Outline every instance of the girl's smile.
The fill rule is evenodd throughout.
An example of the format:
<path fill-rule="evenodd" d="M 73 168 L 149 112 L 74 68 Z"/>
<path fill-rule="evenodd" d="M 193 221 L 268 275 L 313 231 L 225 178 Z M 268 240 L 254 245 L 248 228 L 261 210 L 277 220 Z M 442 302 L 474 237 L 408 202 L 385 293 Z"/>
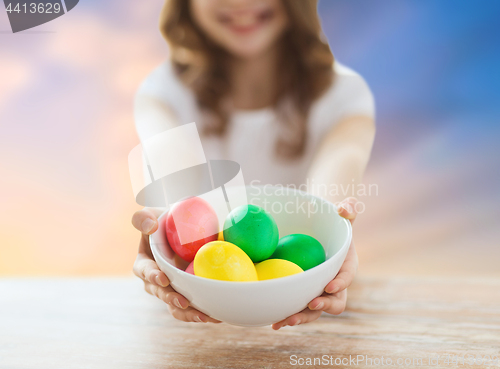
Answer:
<path fill-rule="evenodd" d="M 206 36 L 229 54 L 238 58 L 249 59 L 257 57 L 265 53 L 275 45 L 284 33 L 288 25 L 288 16 L 282 0 L 190 0 L 190 15 L 197 26 Z"/>
<path fill-rule="evenodd" d="M 221 11 L 217 16 L 219 23 L 223 25 L 232 32 L 238 34 L 249 34 L 264 26 L 272 21 L 276 14 L 273 8 L 267 7 L 253 7 L 255 8 L 236 9 Z"/>

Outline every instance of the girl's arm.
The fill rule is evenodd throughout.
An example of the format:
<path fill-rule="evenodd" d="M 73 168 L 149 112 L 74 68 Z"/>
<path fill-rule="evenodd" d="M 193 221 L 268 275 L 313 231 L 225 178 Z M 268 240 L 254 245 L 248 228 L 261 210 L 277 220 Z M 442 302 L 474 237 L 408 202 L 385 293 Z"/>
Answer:
<path fill-rule="evenodd" d="M 177 119 L 171 108 L 157 98 L 144 94 L 137 94 L 134 101 L 134 116 L 136 127 L 140 140 L 143 141 L 153 136 L 171 128 L 178 126 L 179 124 Z"/>
<path fill-rule="evenodd" d="M 361 180 L 370 156 L 375 133 L 375 126 L 373 118 L 362 116 L 351 116 L 342 120 L 330 131 L 321 144 L 314 158 L 308 174 L 309 183 L 308 192 L 324 198 L 333 203 L 338 203 L 346 197 L 343 193 L 352 195 L 352 188 L 356 189 Z"/>
<path fill-rule="evenodd" d="M 356 216 L 355 207 L 357 200 L 351 197 L 339 202 L 342 198 L 342 187 L 352 193 L 352 186 L 356 186 L 361 180 L 369 159 L 375 133 L 375 127 L 373 118 L 363 116 L 353 116 L 343 120 L 332 129 L 324 139 L 316 154 L 308 174 L 309 185 L 308 192 L 320 196 L 334 203 L 339 203 L 339 214 L 353 222 Z M 312 300 L 304 310 L 272 325 L 275 330 L 287 325 L 291 326 L 307 323 L 318 319 L 322 311 L 332 314 L 341 314 L 345 309 L 347 297 L 347 288 L 351 283 L 357 271 L 358 265 L 358 258 L 352 241 L 346 258 L 338 274 L 325 288 L 325 292 L 320 296 Z M 335 194 L 336 190 L 337 185 L 339 194 Z"/>
<path fill-rule="evenodd" d="M 168 304 L 169 309 L 173 317 L 182 321 L 195 322 L 209 322 L 218 323 L 220 322 L 189 306 L 189 301 L 170 286 L 168 277 L 161 271 L 154 260 L 150 249 L 149 236 L 158 229 L 158 210 L 145 208 L 133 214 L 132 223 L 141 233 L 138 255 L 133 266 L 134 274 L 144 281 L 145 290 Z M 169 107 L 156 98 L 140 94 L 135 97 L 134 111 L 136 126 L 141 141 L 174 127 L 178 126 L 178 121 Z"/>

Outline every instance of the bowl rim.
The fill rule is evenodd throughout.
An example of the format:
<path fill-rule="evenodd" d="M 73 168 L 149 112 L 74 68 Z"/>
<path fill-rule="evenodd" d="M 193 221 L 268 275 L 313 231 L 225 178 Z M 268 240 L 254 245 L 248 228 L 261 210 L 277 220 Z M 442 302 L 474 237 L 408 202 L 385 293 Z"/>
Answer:
<path fill-rule="evenodd" d="M 227 281 L 208 278 L 198 276 L 188 273 L 183 270 L 176 267 L 169 262 L 162 254 L 161 250 L 159 250 L 157 243 L 153 242 L 153 236 L 160 228 L 154 233 L 149 236 L 150 248 L 153 254 L 155 261 L 157 256 L 158 255 L 171 271 L 191 280 L 209 283 L 214 283 L 223 286 L 239 284 L 239 286 L 246 285 L 250 286 L 277 283 L 284 280 L 290 282 L 296 279 L 303 278 L 305 276 L 326 268 L 329 264 L 333 264 L 335 255 L 340 254 L 344 249 L 349 248 L 352 241 L 352 226 L 350 221 L 338 215 L 347 227 L 347 236 L 341 248 L 322 263 L 314 267 L 299 273 L 284 277 L 258 281 Z M 294 188 L 286 187 L 280 187 L 268 185 L 260 185 L 256 186 L 245 186 L 246 188 L 253 187 L 262 187 L 291 191 L 293 194 L 308 198 L 312 200 L 324 202 L 337 209 L 337 206 L 331 202 L 325 199 Z M 158 218 L 158 222 L 167 215 L 169 208 L 168 206 L 163 213 Z"/>

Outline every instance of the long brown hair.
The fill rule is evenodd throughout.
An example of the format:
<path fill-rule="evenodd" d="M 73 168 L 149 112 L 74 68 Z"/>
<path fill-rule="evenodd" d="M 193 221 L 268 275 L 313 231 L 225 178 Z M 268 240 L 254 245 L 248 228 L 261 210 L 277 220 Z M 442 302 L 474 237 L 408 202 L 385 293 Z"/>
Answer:
<path fill-rule="evenodd" d="M 322 32 L 317 10 L 317 0 L 283 0 L 289 20 L 289 24 L 279 44 L 281 50 L 277 79 L 278 92 L 274 104 L 279 117 L 281 132 L 276 143 L 277 156 L 289 158 L 299 157 L 304 151 L 307 140 L 307 119 L 311 104 L 332 84 L 334 58 L 326 41 L 322 40 Z M 229 110 L 224 104 L 224 97 L 228 96 L 231 87 L 227 73 L 228 54 L 208 38 L 194 23 L 190 14 L 189 1 L 183 0 L 166 0 L 160 19 L 160 31 L 169 44 L 172 62 L 180 80 L 194 91 L 200 108 L 206 110 L 208 119 L 204 123 L 204 133 L 223 135 L 228 127 Z"/>

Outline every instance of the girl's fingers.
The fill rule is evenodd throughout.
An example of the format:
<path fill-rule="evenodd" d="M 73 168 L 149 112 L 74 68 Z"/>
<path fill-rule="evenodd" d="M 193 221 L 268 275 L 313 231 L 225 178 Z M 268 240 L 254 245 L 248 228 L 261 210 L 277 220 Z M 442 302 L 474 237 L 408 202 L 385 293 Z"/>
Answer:
<path fill-rule="evenodd" d="M 151 259 L 143 254 L 139 253 L 134 264 L 133 269 L 134 274 L 143 280 L 156 285 L 163 287 L 169 286 L 169 279 L 164 273 L 160 271 L 155 261 Z"/>
<path fill-rule="evenodd" d="M 199 322 L 205 323 L 209 322 L 210 323 L 221 323 L 221 321 L 214 319 L 203 313 L 193 308 L 190 308 L 190 311 L 187 312 L 187 315 L 192 322 L 196 322 L 201 323 Z"/>
<path fill-rule="evenodd" d="M 345 310 L 347 298 L 347 290 L 344 290 L 334 295 L 325 294 L 312 300 L 306 309 L 283 320 L 272 325 L 272 329 L 277 330 L 287 325 L 292 326 L 300 324 L 304 324 L 318 319 L 323 311 L 335 315 L 341 314 Z"/>
<path fill-rule="evenodd" d="M 188 322 L 202 322 L 221 323 L 221 321 L 214 319 L 199 311 L 189 306 L 189 302 L 185 297 L 178 293 L 169 286 L 169 279 L 164 273 L 160 271 L 150 252 L 148 235 L 154 233 L 158 228 L 158 223 L 157 219 L 159 210 L 146 208 L 135 213 L 132 218 L 132 223 L 134 227 L 143 233 L 140 243 L 139 252 L 133 267 L 134 274 L 145 281 L 145 291 L 152 295 L 167 303 L 173 316 L 177 319 Z"/>
<path fill-rule="evenodd" d="M 347 298 L 347 289 L 333 295 L 325 294 L 312 300 L 308 306 L 311 310 L 315 310 L 324 311 L 330 314 L 337 315 L 341 313 L 345 310 Z"/>
<path fill-rule="evenodd" d="M 169 306 L 169 309 L 172 315 L 175 319 L 187 322 L 208 323 L 206 322 L 215 323 L 221 323 L 221 321 L 214 319 L 199 311 L 191 307 L 183 310 L 173 306 Z"/>
<path fill-rule="evenodd" d="M 164 272 L 161 271 L 160 270 L 155 279 L 158 285 L 162 287 L 167 287 L 170 283 L 168 278 Z"/>
<path fill-rule="evenodd" d="M 169 280 L 165 273 L 160 270 L 157 265 L 153 258 L 150 248 L 149 243 L 148 236 L 143 234 L 141 238 L 138 254 L 134 263 L 133 270 L 134 274 L 145 281 L 156 284 L 160 286 L 165 287 L 169 285 Z"/>
<path fill-rule="evenodd" d="M 356 205 L 358 201 L 355 197 L 350 197 L 346 199 L 339 203 L 338 208 L 338 214 L 343 217 L 349 220 L 353 223 L 357 215 L 356 210 Z"/>
<path fill-rule="evenodd" d="M 170 310 L 171 315 L 176 319 L 181 321 L 188 322 L 206 322 L 206 319 L 204 319 L 199 315 L 198 315 L 192 311 L 196 310 L 192 308 L 188 308 L 187 310 L 183 310 L 175 307 L 171 307 Z"/>
<path fill-rule="evenodd" d="M 358 258 L 355 249 L 354 243 L 352 242 L 345 260 L 339 272 L 335 278 L 330 282 L 329 282 L 325 288 L 325 292 L 332 294 L 339 292 L 348 288 L 351 284 L 357 272 L 358 266 Z"/>
<path fill-rule="evenodd" d="M 158 275 L 159 270 L 156 263 L 152 260 L 146 257 L 142 254 L 138 254 L 134 263 L 133 269 L 133 273 L 138 277 L 145 281 L 149 282 L 153 284 L 157 284 L 156 280 L 156 276 Z"/>
<path fill-rule="evenodd" d="M 157 230 L 158 226 L 157 218 L 155 212 L 147 208 L 142 209 L 133 214 L 132 221 L 133 226 L 144 234 L 149 235 L 153 233 Z"/>
<path fill-rule="evenodd" d="M 314 311 L 307 308 L 302 311 L 272 325 L 272 329 L 277 330 L 287 325 L 292 326 L 303 324 L 316 320 L 321 315 L 321 311 Z"/>
<path fill-rule="evenodd" d="M 160 287 L 156 285 L 149 283 L 145 283 L 145 290 L 152 295 L 155 296 L 164 302 L 174 307 L 181 309 L 187 309 L 189 306 L 189 301 L 185 297 L 178 293 L 173 290 L 171 286 L 165 287 Z"/>
<path fill-rule="evenodd" d="M 189 302 L 185 297 L 178 293 L 171 287 L 160 287 L 154 284 L 145 282 L 145 291 L 158 298 L 167 304 L 172 315 L 176 319 L 188 322 L 202 322 L 221 323 L 221 321 L 214 319 L 203 313 L 189 306 Z"/>

